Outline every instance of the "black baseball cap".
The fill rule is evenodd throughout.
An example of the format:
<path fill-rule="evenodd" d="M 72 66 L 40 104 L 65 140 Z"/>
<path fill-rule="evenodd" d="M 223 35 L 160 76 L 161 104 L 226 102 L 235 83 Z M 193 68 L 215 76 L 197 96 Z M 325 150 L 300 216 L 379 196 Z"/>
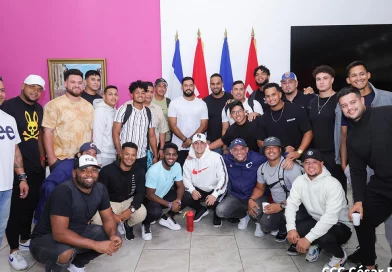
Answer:
<path fill-rule="evenodd" d="M 167 88 L 168 84 L 166 80 L 162 78 L 160 78 L 155 81 L 155 85 L 153 86 L 156 86 L 160 83 L 164 83 L 166 86 Z"/>
<path fill-rule="evenodd" d="M 321 162 L 323 162 L 322 156 L 320 152 L 318 150 L 314 149 L 309 149 L 305 151 L 302 156 L 302 160 L 304 161 L 309 158 L 317 160 Z"/>
<path fill-rule="evenodd" d="M 260 151 L 262 152 L 260 153 L 264 153 L 265 149 L 265 147 L 272 146 L 278 146 L 282 148 L 284 148 L 282 144 L 281 143 L 280 139 L 276 137 L 269 137 L 265 139 L 263 143 L 263 146 Z"/>

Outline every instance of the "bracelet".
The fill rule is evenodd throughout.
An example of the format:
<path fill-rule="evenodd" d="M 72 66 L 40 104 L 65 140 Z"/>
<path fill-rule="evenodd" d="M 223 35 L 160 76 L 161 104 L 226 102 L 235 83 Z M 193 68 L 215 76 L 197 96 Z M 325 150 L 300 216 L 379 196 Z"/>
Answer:
<path fill-rule="evenodd" d="M 172 202 L 169 202 L 169 209 L 173 208 L 172 207 Z"/>
<path fill-rule="evenodd" d="M 163 151 L 165 149 L 163 148 L 158 149 Z"/>
<path fill-rule="evenodd" d="M 186 137 L 183 141 L 183 143 L 187 141 L 185 140 L 189 139 Z"/>
<path fill-rule="evenodd" d="M 42 161 L 46 161 L 46 157 L 41 157 L 40 160 Z"/>
<path fill-rule="evenodd" d="M 18 175 L 19 182 L 20 181 L 25 181 L 27 179 L 27 175 L 24 173 L 22 173 Z"/>

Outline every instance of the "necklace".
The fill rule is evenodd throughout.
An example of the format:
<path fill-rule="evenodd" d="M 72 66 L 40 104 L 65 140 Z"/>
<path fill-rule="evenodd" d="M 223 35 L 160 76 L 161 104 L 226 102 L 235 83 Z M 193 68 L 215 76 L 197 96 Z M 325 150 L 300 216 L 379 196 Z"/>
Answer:
<path fill-rule="evenodd" d="M 325 105 L 320 106 L 319 101 L 319 95 L 318 98 L 318 114 L 320 114 L 322 110 L 329 101 L 332 96 L 333 95 L 331 95 L 324 104 Z"/>
<path fill-rule="evenodd" d="M 284 110 L 284 105 L 283 105 L 281 114 L 280 115 L 279 119 L 275 120 L 273 117 L 272 112 L 272 108 L 271 111 L 271 117 L 274 122 L 278 122 L 281 118 Z"/>
<path fill-rule="evenodd" d="M 280 166 L 278 164 L 273 167 L 271 167 L 268 163 L 268 173 L 270 177 L 273 177 L 276 173 L 279 168 L 278 166 Z M 271 174 L 269 170 L 270 169 L 272 169 L 275 168 L 275 171 Z"/>

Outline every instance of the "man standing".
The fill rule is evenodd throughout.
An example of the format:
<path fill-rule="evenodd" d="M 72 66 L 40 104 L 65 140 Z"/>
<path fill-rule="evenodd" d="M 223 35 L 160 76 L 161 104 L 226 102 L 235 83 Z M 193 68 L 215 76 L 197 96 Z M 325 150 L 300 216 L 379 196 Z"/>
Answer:
<path fill-rule="evenodd" d="M 2 77 L 0 75 L 0 110 L 6 98 L 5 88 L 4 85 Z"/>
<path fill-rule="evenodd" d="M 196 98 L 194 91 L 195 87 L 193 78 L 189 77 L 184 77 L 182 81 L 182 86 L 183 96 L 177 98 L 171 102 L 168 112 L 169 126 L 174 135 L 173 136 L 172 142 L 177 145 L 179 150 L 178 158 L 178 162 L 182 167 L 188 155 L 189 149 L 192 142 L 192 137 L 197 133 L 203 133 L 206 131 L 208 124 L 208 110 L 206 104 L 203 100 Z"/>
<path fill-rule="evenodd" d="M 278 242 L 285 242 L 287 233 L 285 223 L 284 211 L 287 203 L 286 201 L 293 183 L 296 178 L 302 174 L 301 167 L 295 162 L 292 169 L 284 169 L 283 165 L 285 158 L 283 157 L 284 149 L 279 139 L 275 137 L 270 137 L 264 140 L 263 154 L 267 157 L 268 161 L 262 164 L 257 171 L 257 181 L 258 181 L 248 202 L 248 214 L 260 224 L 261 230 L 265 233 L 276 232 L 275 241 Z M 257 200 L 263 196 L 267 185 L 271 192 L 273 201 L 273 202 L 265 207 L 259 206 L 260 201 Z M 268 198 L 264 197 L 263 201 L 269 202 Z"/>
<path fill-rule="evenodd" d="M 98 94 L 96 93 L 100 90 L 101 84 L 101 76 L 99 72 L 95 70 L 90 70 L 86 72 L 85 76 L 84 85 L 85 83 L 85 88 L 81 95 L 81 97 L 85 99 L 92 104 L 95 99 L 101 99 L 102 97 Z"/>
<path fill-rule="evenodd" d="M 112 209 L 114 218 L 117 224 L 124 228 L 125 232 L 125 239 L 129 241 L 134 239 L 133 226 L 143 221 L 146 216 L 146 210 L 142 203 L 145 195 L 145 173 L 143 168 L 139 165 L 135 163 L 137 151 L 138 147 L 134 143 L 128 142 L 122 145 L 122 151 L 120 159 L 102 168 L 99 174 L 98 182 L 104 184 L 108 191 L 109 195 L 110 205 Z M 95 224 L 102 225 L 102 221 L 100 215 L 97 213 L 91 221 Z"/>
<path fill-rule="evenodd" d="M 159 219 L 159 224 L 172 230 L 180 230 L 181 226 L 174 219 L 175 214 L 192 203 L 192 197 L 190 193 L 185 191 L 182 176 L 182 171 L 180 165 L 176 161 L 178 157 L 178 146 L 172 143 L 167 143 L 164 147 L 164 157 L 162 160 L 151 166 L 146 175 L 146 199 L 144 204 L 147 210 L 147 215 L 141 226 L 142 238 L 145 240 L 152 240 L 151 223 Z M 163 214 L 163 209 L 169 208 L 167 213 Z M 176 191 L 172 187 L 175 182 L 176 186 Z"/>
<path fill-rule="evenodd" d="M 53 191 L 43 212 L 41 218 L 38 222 L 33 231 L 30 250 L 35 260 L 45 265 L 46 271 L 62 271 L 64 267 L 69 265 L 68 270 L 72 272 L 84 271 L 84 267 L 92 260 L 104 253 L 110 255 L 118 251 L 122 244 L 121 238 L 116 235 L 117 228 L 110 205 L 108 193 L 103 184 L 97 183 L 99 168 L 97 161 L 94 157 L 88 155 L 84 155 L 76 160 L 72 175 L 72 179 L 65 182 L 60 185 Z M 104 226 L 100 226 L 93 224 L 89 224 L 91 219 L 98 210 Z"/>
<path fill-rule="evenodd" d="M 210 207 L 214 211 L 213 224 L 214 227 L 219 227 L 222 225 L 221 218 L 216 215 L 216 207 L 224 197 L 226 190 L 228 181 L 228 177 L 226 167 L 222 157 L 218 154 L 214 152 L 211 152 L 207 144 L 207 140 L 205 134 L 198 133 L 193 136 L 192 143 L 189 154 L 190 158 L 186 160 L 183 169 L 183 179 L 185 188 L 193 197 L 193 204 L 189 206 L 195 210 L 194 222 L 198 222 L 209 213 L 207 207 Z M 201 205 L 200 200 L 205 200 L 207 208 Z"/>
<path fill-rule="evenodd" d="M 228 100 L 234 98 L 231 94 L 223 91 L 223 83 L 221 75 L 217 73 L 210 76 L 210 88 L 212 93 L 208 96 L 203 99 L 207 106 L 208 112 L 208 120 L 209 118 L 207 129 L 207 140 L 211 143 L 218 139 L 222 136 L 222 110 L 225 106 Z M 221 148 L 217 148 L 213 150 L 211 150 L 222 154 Z"/>
<path fill-rule="evenodd" d="M 287 72 L 281 76 L 281 86 L 284 93 L 284 95 L 282 99 L 284 102 L 294 103 L 300 105 L 306 111 L 307 111 L 308 105 L 311 99 L 312 99 L 317 96 L 313 94 L 306 94 L 305 96 L 304 92 L 298 90 L 298 83 L 296 75 L 292 72 Z"/>
<path fill-rule="evenodd" d="M 167 83 L 165 79 L 161 78 L 160 78 L 155 81 L 155 93 L 152 99 L 152 103 L 153 103 L 161 107 L 164 116 L 166 121 L 168 127 L 168 110 L 171 100 L 165 96 L 167 89 L 168 84 Z M 171 133 L 169 130 L 166 134 L 166 137 L 165 142 L 169 142 L 171 139 Z"/>
<path fill-rule="evenodd" d="M 3 104 L 3 110 L 10 115 L 15 118 L 21 141 L 19 148 L 23 158 L 23 163 L 25 172 L 29 180 L 29 193 L 27 197 L 23 199 L 20 198 L 19 189 L 19 179 L 17 175 L 14 175 L 13 189 L 10 214 L 6 231 L 7 240 L 10 247 L 9 263 L 16 270 L 26 269 L 28 266 L 22 255 L 17 251 L 28 251 L 30 242 L 31 226 L 34 211 L 38 203 L 40 190 L 42 183 L 45 178 L 45 154 L 43 144 L 43 137 L 41 124 L 43 115 L 43 107 L 37 102 L 41 96 L 45 86 L 45 82 L 40 76 L 34 75 L 29 75 L 24 81 L 21 87 L 22 90 L 19 96 L 8 100 Z"/>
<path fill-rule="evenodd" d="M 273 136 L 279 138 L 285 148 L 285 150 L 289 154 L 285 157 L 291 160 L 295 160 L 299 158 L 305 149 L 307 149 L 312 139 L 312 129 L 308 117 L 303 109 L 299 105 L 282 101 L 282 94 L 279 85 L 275 83 L 269 83 L 264 86 L 265 99 L 270 107 L 260 120 L 261 128 L 260 140 Z"/>
<path fill-rule="evenodd" d="M 335 162 L 335 135 L 340 132 L 340 127 L 338 131 L 335 131 L 335 120 L 338 101 L 337 100 L 337 96 L 332 87 L 334 81 L 335 71 L 329 66 L 323 65 L 317 67 L 313 72 L 313 76 L 316 81 L 316 85 L 319 92 L 319 96 L 310 101 L 308 109 L 308 115 L 312 126 L 313 136 L 311 144 L 313 148 L 321 152 L 324 163 L 324 165 L 334 178 L 335 178 L 340 182 L 345 193 L 347 193 L 347 179 L 340 165 Z"/>
<path fill-rule="evenodd" d="M 270 75 L 270 71 L 266 66 L 262 65 L 261 65 L 256 68 L 255 67 L 254 73 L 255 81 L 257 85 L 259 88 L 256 90 L 254 90 L 250 97 L 254 100 L 258 101 L 262 107 L 263 108 L 263 112 L 267 112 L 266 111 L 269 107 L 266 101 L 265 100 L 264 87 L 268 82 L 269 84 Z"/>
<path fill-rule="evenodd" d="M 327 169 L 323 167 L 323 160 L 319 151 L 314 149 L 308 149 L 303 156 L 305 174 L 297 178 L 293 184 L 287 202 L 285 213 L 287 224 L 287 238 L 296 248 L 299 253 L 307 253 L 306 260 L 310 262 L 315 262 L 319 257 L 320 247 L 333 254 L 329 262 L 323 266 L 323 271 L 337 271 L 336 269 L 344 266 L 347 258 L 346 252 L 342 249 L 342 245 L 346 243 L 351 237 L 351 228 L 352 224 L 348 221 L 348 207 L 344 192 L 339 182 L 331 176 Z M 301 202 L 310 216 L 296 221 L 296 213 L 298 212 Z"/>
<path fill-rule="evenodd" d="M 350 162 L 350 172 L 352 183 L 354 204 L 350 210 L 349 216 L 351 220 L 353 212 L 359 212 L 362 219 L 360 225 L 355 227 L 360 247 L 361 264 L 369 269 L 374 269 L 375 267 L 375 228 L 391 216 L 392 210 L 392 205 L 390 204 L 392 200 L 392 170 L 389 162 L 388 155 L 392 150 L 390 143 L 392 135 L 392 107 L 380 107 L 374 108 L 365 106 L 365 100 L 358 89 L 351 86 L 342 89 L 338 94 L 338 100 L 343 113 L 350 121 L 352 125 L 347 138 L 347 149 Z M 374 173 L 367 185 L 367 166 L 373 169 Z M 359 267 L 354 271 L 359 271 Z"/>
<path fill-rule="evenodd" d="M 117 154 L 121 154 L 121 145 L 127 142 L 134 142 L 138 147 L 137 158 L 136 163 L 139 163 L 147 172 L 147 150 L 151 147 L 154 156 L 153 163 L 154 163 L 158 160 L 157 147 L 157 142 L 155 134 L 154 119 L 150 109 L 144 106 L 147 88 L 146 84 L 139 80 L 131 83 L 129 90 L 132 95 L 133 99 L 132 103 L 125 103 L 117 110 L 114 122 L 112 135 L 114 144 L 117 150 Z"/>

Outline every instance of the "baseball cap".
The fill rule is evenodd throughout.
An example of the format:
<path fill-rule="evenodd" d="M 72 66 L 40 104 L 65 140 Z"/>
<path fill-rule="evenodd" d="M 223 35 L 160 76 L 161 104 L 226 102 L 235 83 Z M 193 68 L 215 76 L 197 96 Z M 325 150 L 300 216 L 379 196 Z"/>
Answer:
<path fill-rule="evenodd" d="M 264 140 L 263 148 L 262 146 L 261 152 L 264 153 L 265 147 L 272 146 L 278 146 L 282 148 L 284 148 L 282 144 L 281 143 L 280 139 L 279 139 L 276 137 L 269 137 Z"/>
<path fill-rule="evenodd" d="M 78 158 L 76 158 L 74 166 L 74 169 L 82 169 L 90 166 L 94 166 L 100 169 L 102 169 L 101 168 L 98 163 L 96 159 L 92 156 L 88 155 L 83 155 Z"/>
<path fill-rule="evenodd" d="M 229 149 L 231 149 L 236 146 L 239 145 L 244 146 L 242 147 L 247 147 L 247 145 L 244 139 L 240 138 L 235 138 L 237 139 L 234 139 L 231 143 L 229 147 Z"/>
<path fill-rule="evenodd" d="M 281 80 L 282 81 L 286 79 L 292 79 L 297 80 L 297 79 L 296 75 L 292 72 L 287 72 L 282 75 Z"/>
<path fill-rule="evenodd" d="M 45 91 L 45 83 L 44 79 L 40 76 L 36 75 L 29 75 L 24 81 L 25 84 L 32 85 L 40 85 Z"/>
<path fill-rule="evenodd" d="M 205 134 L 199 133 L 195 134 L 192 138 L 192 143 L 195 143 L 197 141 L 201 141 L 205 143 L 207 142 L 207 140 Z"/>
<path fill-rule="evenodd" d="M 162 78 L 160 78 L 155 81 L 155 85 L 153 86 L 156 86 L 160 83 L 164 83 L 166 86 L 167 88 L 168 85 L 166 80 Z"/>
<path fill-rule="evenodd" d="M 305 151 L 302 156 L 302 160 L 304 161 L 309 158 L 317 160 L 321 162 L 323 162 L 322 156 L 320 152 L 318 150 L 314 149 L 309 149 Z"/>
<path fill-rule="evenodd" d="M 93 142 L 87 142 L 85 143 L 80 147 L 79 152 L 81 153 L 88 150 L 93 149 L 98 153 L 96 154 L 100 154 L 101 152 Z"/>

